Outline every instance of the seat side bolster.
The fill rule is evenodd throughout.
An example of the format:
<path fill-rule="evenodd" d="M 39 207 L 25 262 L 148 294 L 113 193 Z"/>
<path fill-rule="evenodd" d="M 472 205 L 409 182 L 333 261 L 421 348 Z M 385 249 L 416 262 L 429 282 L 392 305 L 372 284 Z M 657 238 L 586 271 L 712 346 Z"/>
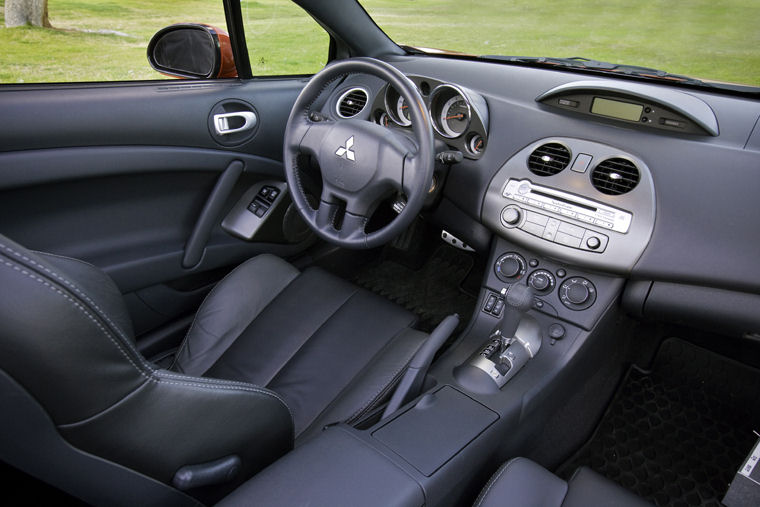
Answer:
<path fill-rule="evenodd" d="M 269 390 L 246 383 L 192 377 L 165 371 L 156 371 L 151 380 L 129 396 L 107 410 L 82 422 L 57 427 L 64 437 L 78 448 L 141 472 L 165 483 L 170 483 L 176 470 L 185 465 L 209 462 L 230 455 L 238 455 L 242 461 L 242 471 L 234 481 L 237 485 L 293 448 L 293 418 L 288 408 L 279 396 Z"/>
<path fill-rule="evenodd" d="M 503 507 L 511 505 L 518 505 L 522 507 L 560 507 L 569 488 L 565 482 L 534 462 L 526 458 L 514 458 L 500 467 L 482 491 L 475 503 L 475 507 Z"/>
<path fill-rule="evenodd" d="M 231 272 L 213 288 L 200 307 L 186 336 L 179 349 L 172 370 L 200 377 L 215 363 L 271 301 L 299 275 L 299 271 L 291 265 L 275 256 L 263 254 L 246 261 Z"/>

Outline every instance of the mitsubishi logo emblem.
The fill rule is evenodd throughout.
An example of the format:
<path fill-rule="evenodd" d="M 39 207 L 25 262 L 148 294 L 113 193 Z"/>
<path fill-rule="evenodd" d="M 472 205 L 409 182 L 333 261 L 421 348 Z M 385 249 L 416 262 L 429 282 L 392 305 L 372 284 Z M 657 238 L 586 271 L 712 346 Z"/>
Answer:
<path fill-rule="evenodd" d="M 335 154 L 339 157 L 344 157 L 348 160 L 355 161 L 355 153 L 352 149 L 354 142 L 354 136 L 350 136 L 345 143 L 345 147 L 341 146 L 336 150 Z"/>

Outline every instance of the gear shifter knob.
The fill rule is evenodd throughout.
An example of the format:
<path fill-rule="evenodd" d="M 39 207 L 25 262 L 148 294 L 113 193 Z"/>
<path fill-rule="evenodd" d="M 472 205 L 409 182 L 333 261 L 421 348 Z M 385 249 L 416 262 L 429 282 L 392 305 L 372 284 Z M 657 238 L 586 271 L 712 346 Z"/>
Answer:
<path fill-rule="evenodd" d="M 502 337 L 507 338 L 513 338 L 523 315 L 532 307 L 534 296 L 534 292 L 532 288 L 526 285 L 518 284 L 512 284 L 506 291 L 504 313 L 500 322 L 498 328 Z"/>

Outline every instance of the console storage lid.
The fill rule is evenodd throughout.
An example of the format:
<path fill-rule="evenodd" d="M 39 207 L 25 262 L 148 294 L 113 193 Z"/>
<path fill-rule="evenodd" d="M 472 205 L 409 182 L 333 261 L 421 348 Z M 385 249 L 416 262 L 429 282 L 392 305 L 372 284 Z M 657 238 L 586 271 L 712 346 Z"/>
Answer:
<path fill-rule="evenodd" d="M 423 491 L 417 482 L 374 449 L 353 436 L 340 426 L 329 428 L 282 458 L 239 487 L 217 505 L 226 507 L 255 505 L 264 507 L 269 506 L 298 505 L 323 506 L 355 505 L 384 507 L 390 505 L 406 507 L 419 507 L 425 504 Z"/>

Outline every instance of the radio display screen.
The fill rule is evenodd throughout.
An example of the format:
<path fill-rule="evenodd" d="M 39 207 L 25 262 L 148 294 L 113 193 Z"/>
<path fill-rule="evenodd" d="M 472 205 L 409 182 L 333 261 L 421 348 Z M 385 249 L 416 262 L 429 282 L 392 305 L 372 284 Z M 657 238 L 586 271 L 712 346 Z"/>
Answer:
<path fill-rule="evenodd" d="M 592 103 L 591 112 L 600 115 L 620 119 L 631 121 L 639 121 L 643 110 L 643 106 L 635 104 L 602 98 L 595 97 Z"/>

